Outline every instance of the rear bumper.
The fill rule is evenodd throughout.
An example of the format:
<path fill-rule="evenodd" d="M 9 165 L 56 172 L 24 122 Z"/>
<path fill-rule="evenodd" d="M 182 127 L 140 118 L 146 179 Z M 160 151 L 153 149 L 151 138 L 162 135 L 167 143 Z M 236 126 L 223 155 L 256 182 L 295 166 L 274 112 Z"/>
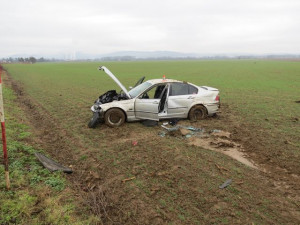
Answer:
<path fill-rule="evenodd" d="M 212 115 L 218 112 L 219 112 L 220 107 L 220 103 L 218 102 L 214 103 L 205 104 L 206 109 L 207 107 L 208 115 Z"/>

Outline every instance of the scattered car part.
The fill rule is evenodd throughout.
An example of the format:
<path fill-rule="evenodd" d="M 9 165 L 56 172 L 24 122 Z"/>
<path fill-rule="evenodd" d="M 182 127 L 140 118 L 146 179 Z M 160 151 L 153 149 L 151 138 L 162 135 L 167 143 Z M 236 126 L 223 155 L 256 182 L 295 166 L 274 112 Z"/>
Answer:
<path fill-rule="evenodd" d="M 71 168 L 65 167 L 51 159 L 40 153 L 35 153 L 35 155 L 38 159 L 43 165 L 43 166 L 51 171 L 62 171 L 66 173 L 71 173 L 73 172 Z"/>
<path fill-rule="evenodd" d="M 98 123 L 100 117 L 99 113 L 95 112 L 94 114 L 93 112 L 93 116 L 88 124 L 88 127 L 91 128 L 95 128 Z"/>
<path fill-rule="evenodd" d="M 218 187 L 221 189 L 223 189 L 227 187 L 232 183 L 232 179 L 227 179 L 229 180 L 226 180 L 223 184 Z"/>
<path fill-rule="evenodd" d="M 178 123 L 179 119 L 175 118 L 174 118 L 170 120 L 169 123 L 170 125 L 174 126 Z"/>

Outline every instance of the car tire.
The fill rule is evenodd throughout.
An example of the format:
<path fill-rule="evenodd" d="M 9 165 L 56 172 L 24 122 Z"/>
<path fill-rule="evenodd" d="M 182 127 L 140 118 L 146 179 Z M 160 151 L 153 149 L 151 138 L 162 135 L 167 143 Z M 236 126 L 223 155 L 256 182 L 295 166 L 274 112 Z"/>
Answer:
<path fill-rule="evenodd" d="M 190 111 L 188 116 L 191 121 L 196 121 L 205 119 L 208 115 L 207 110 L 203 105 L 196 105 L 192 107 Z"/>
<path fill-rule="evenodd" d="M 113 108 L 109 110 L 105 113 L 104 121 L 105 119 L 105 124 L 109 126 L 110 127 L 117 127 L 122 125 L 125 121 L 125 115 L 123 111 L 121 109 L 117 108 Z"/>
<path fill-rule="evenodd" d="M 89 122 L 88 125 L 89 128 L 95 128 L 97 124 L 98 124 L 100 120 L 99 119 L 99 113 L 97 112 L 96 111 L 93 115 L 93 116 Z"/>

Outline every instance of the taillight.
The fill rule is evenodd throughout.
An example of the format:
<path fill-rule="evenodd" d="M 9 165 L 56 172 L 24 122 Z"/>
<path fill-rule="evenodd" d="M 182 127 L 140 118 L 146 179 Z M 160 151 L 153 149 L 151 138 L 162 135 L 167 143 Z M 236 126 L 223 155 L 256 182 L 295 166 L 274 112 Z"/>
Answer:
<path fill-rule="evenodd" d="M 218 94 L 215 99 L 215 101 L 220 101 L 220 96 Z"/>

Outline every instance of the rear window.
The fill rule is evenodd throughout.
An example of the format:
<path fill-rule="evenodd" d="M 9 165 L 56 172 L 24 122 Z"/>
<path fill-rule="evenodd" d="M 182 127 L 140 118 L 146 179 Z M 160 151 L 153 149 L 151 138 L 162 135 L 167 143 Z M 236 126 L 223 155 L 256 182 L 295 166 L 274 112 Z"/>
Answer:
<path fill-rule="evenodd" d="M 170 92 L 169 96 L 173 96 L 184 95 L 196 94 L 198 93 L 198 89 L 195 87 L 186 83 L 172 83 L 171 85 Z"/>

